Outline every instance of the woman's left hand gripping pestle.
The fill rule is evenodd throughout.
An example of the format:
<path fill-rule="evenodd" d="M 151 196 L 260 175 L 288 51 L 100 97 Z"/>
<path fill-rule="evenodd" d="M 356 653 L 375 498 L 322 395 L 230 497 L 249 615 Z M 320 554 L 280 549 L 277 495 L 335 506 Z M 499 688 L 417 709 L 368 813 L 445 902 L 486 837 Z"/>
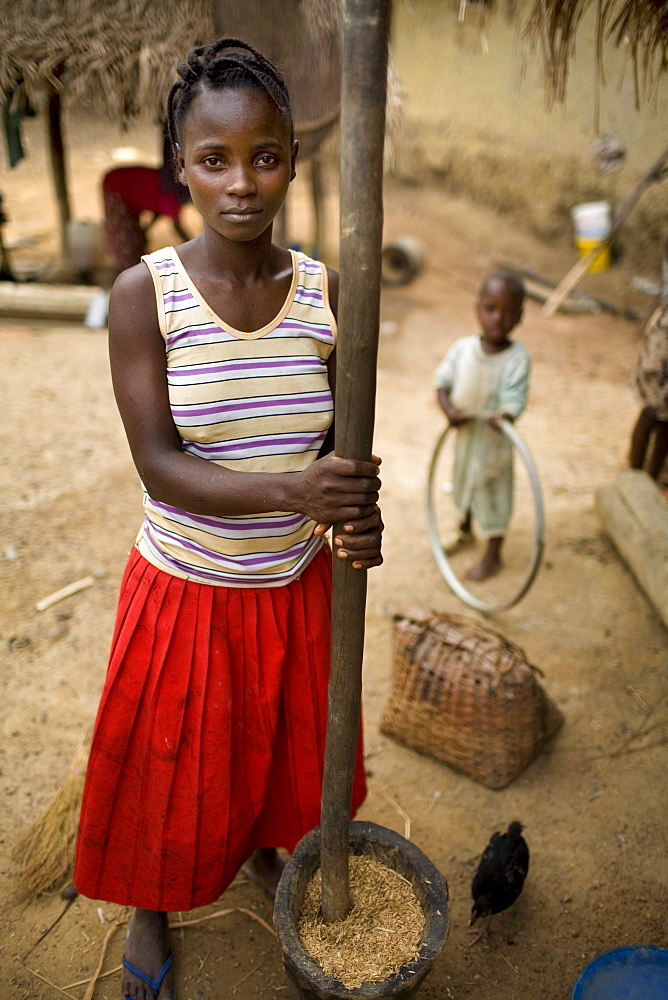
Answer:
<path fill-rule="evenodd" d="M 373 455 L 370 462 L 341 458 L 330 454 L 319 460 L 301 474 L 306 483 L 302 509 L 317 521 L 315 534 L 322 535 L 335 523 L 344 522 L 342 532 L 334 536 L 333 542 L 339 558 L 351 559 L 353 568 L 366 569 L 382 564 L 381 545 L 383 523 L 377 503 L 381 482 L 378 476 L 381 459 Z"/>

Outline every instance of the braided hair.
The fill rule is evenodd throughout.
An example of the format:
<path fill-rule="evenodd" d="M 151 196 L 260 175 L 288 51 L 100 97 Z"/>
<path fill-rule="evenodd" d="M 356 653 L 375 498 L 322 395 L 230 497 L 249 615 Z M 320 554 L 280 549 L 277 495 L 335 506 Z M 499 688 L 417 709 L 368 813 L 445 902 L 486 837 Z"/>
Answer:
<path fill-rule="evenodd" d="M 187 63 L 178 66 L 179 80 L 171 87 L 167 102 L 167 127 L 168 135 L 174 149 L 180 143 L 183 125 L 190 104 L 204 86 L 213 89 L 255 87 L 264 91 L 284 119 L 292 142 L 294 138 L 294 126 L 289 96 L 284 80 L 277 68 L 249 44 L 237 38 L 223 38 L 204 46 L 196 48 L 187 56 Z"/>

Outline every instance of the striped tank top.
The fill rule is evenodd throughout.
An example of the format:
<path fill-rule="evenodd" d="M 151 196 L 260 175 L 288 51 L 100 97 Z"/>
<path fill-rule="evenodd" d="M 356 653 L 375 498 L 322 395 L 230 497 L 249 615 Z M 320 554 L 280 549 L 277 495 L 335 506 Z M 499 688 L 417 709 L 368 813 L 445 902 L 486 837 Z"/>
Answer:
<path fill-rule="evenodd" d="M 335 344 L 336 322 L 329 306 L 326 266 L 292 250 L 293 277 L 289 293 L 278 315 L 266 326 L 254 332 L 237 331 L 217 316 L 193 284 L 174 248 L 169 247 L 144 257 L 155 287 L 160 328 L 166 344 L 166 369 L 170 407 L 185 452 L 234 470 L 266 473 L 304 470 L 316 459 L 333 418 L 333 403 L 326 364 Z M 267 587 L 284 585 L 298 578 L 320 547 L 323 539 L 313 534 L 315 523 L 303 514 L 281 512 L 226 517 L 192 514 L 154 499 L 144 492 L 144 520 L 135 545 L 151 564 L 176 576 L 208 584 L 236 587 Z"/>

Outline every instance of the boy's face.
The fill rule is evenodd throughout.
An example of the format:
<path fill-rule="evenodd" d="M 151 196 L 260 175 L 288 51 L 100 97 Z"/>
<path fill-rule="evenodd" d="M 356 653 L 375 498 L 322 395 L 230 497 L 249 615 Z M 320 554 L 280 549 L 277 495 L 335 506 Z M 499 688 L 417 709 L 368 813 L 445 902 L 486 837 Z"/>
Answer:
<path fill-rule="evenodd" d="M 476 311 L 485 339 L 494 344 L 501 344 L 507 341 L 512 330 L 521 320 L 523 312 L 522 303 L 514 286 L 502 279 L 492 278 L 484 285 L 477 304 Z"/>

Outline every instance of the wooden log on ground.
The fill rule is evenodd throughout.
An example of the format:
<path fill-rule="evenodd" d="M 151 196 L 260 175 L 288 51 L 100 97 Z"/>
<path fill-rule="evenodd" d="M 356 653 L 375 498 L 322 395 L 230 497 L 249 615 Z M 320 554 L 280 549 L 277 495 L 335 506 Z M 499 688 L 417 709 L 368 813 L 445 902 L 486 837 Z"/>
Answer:
<path fill-rule="evenodd" d="M 99 286 L 46 284 L 30 282 L 26 283 L 2 282 L 0 286 L 0 317 L 33 318 L 82 321 L 85 316 L 92 301 L 102 290 Z"/>
<path fill-rule="evenodd" d="M 608 535 L 668 629 L 668 501 L 652 478 L 644 471 L 629 469 L 620 473 L 615 484 L 600 487 L 596 493 L 597 509 Z"/>

